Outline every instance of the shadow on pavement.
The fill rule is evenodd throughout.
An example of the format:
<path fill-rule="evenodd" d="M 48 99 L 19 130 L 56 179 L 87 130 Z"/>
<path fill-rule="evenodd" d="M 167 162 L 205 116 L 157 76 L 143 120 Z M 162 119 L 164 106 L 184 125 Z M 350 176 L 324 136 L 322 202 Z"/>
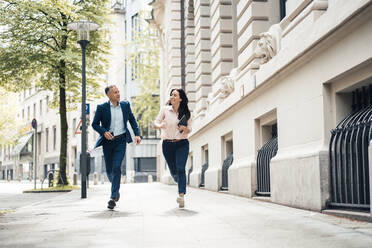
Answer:
<path fill-rule="evenodd" d="M 136 212 L 122 212 L 114 210 L 106 210 L 104 211 L 98 212 L 94 214 L 87 216 L 91 218 L 101 219 L 116 218 L 120 218 L 129 217 L 138 216 L 138 213 Z"/>
<path fill-rule="evenodd" d="M 189 209 L 184 208 L 182 209 L 178 208 L 174 208 L 167 211 L 161 216 L 170 216 L 185 217 L 189 217 L 194 216 L 200 213 L 197 212 Z"/>

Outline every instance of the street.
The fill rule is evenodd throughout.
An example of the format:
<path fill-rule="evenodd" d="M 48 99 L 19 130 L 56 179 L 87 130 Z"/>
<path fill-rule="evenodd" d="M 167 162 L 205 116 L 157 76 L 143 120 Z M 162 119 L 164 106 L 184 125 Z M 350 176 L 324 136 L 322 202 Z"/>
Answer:
<path fill-rule="evenodd" d="M 50 193 L 36 194 L 38 193 L 30 194 L 22 194 L 22 191 L 32 189 L 34 188 L 34 183 L 29 181 L 22 181 L 21 183 L 17 181 L 11 181 L 9 182 L 2 180 L 0 182 L 0 213 L 3 211 L 11 211 L 15 209 L 35 203 L 48 199 L 52 198 L 60 194 L 58 193 Z M 40 188 L 40 184 L 37 184 L 37 187 Z M 45 183 L 43 187 L 46 187 Z"/>
<path fill-rule="evenodd" d="M 176 202 L 176 187 L 158 183 L 140 184 L 121 184 L 121 200 L 113 212 L 106 209 L 110 184 L 92 185 L 88 191 L 88 199 L 80 199 L 80 189 L 68 193 L 40 194 L 27 194 L 31 199 L 15 207 L 15 211 L 0 215 L 0 247 L 189 247 L 261 247 L 328 247 L 372 247 L 372 223 L 360 222 L 292 208 L 231 195 L 192 188 L 188 188 L 185 209 L 178 209 Z M 1 202 L 1 206 L 12 206 L 10 198 Z M 16 193 L 15 202 L 19 201 L 25 194 Z M 5 199 L 3 190 L 0 199 Z M 15 189 L 17 184 L 13 183 Z"/>

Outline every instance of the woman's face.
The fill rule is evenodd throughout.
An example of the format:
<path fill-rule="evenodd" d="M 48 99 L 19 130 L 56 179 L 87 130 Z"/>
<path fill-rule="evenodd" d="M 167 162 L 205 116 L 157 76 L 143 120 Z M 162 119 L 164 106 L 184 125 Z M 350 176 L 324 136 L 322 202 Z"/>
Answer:
<path fill-rule="evenodd" d="M 173 90 L 170 97 L 171 102 L 172 106 L 174 104 L 180 103 L 182 100 L 179 95 L 179 92 L 177 90 Z"/>

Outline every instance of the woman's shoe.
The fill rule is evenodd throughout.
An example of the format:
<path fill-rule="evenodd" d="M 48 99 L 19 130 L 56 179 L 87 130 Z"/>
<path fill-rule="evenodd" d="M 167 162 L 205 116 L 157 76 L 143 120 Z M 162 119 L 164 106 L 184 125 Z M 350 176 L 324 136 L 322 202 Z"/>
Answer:
<path fill-rule="evenodd" d="M 177 200 L 176 200 L 179 205 L 179 208 L 184 208 L 185 202 L 184 201 L 184 197 L 177 197 Z"/>

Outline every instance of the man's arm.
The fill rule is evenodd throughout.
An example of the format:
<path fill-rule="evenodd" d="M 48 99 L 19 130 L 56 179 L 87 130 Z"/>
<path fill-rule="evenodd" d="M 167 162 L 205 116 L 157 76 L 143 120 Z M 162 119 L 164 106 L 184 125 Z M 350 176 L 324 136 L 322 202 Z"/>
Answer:
<path fill-rule="evenodd" d="M 103 128 L 100 124 L 100 123 L 102 119 L 102 112 L 103 114 L 102 107 L 99 105 L 98 104 L 94 118 L 92 124 L 93 129 L 97 131 L 101 136 L 104 136 L 104 134 L 107 130 Z"/>
<path fill-rule="evenodd" d="M 136 136 L 140 136 L 139 129 L 137 122 L 132 112 L 129 102 L 128 103 L 129 119 L 130 124 L 135 135 Z"/>
<path fill-rule="evenodd" d="M 130 107 L 130 103 L 128 102 L 129 121 L 133 131 L 135 135 L 135 141 L 136 145 L 138 145 L 142 142 L 141 141 L 139 130 L 136 119 L 135 118 Z"/>

